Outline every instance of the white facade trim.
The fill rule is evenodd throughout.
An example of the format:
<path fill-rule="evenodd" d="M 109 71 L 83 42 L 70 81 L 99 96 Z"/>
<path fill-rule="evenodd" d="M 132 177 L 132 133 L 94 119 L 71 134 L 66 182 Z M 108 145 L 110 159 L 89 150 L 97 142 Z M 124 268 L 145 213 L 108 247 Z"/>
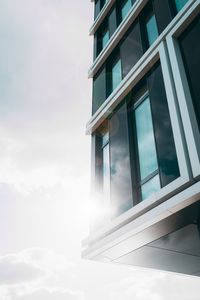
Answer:
<path fill-rule="evenodd" d="M 134 250 L 132 241 L 136 240 L 135 249 L 142 246 L 142 241 L 137 241 L 137 235 L 149 227 L 155 224 L 171 215 L 192 204 L 196 202 L 200 199 L 200 182 L 195 184 L 176 195 L 172 197 L 168 200 L 157 206 L 139 217 L 120 228 L 114 231 L 108 235 L 97 240 L 93 240 L 91 236 L 87 241 L 86 239 L 83 245 L 86 247 L 89 246 L 83 252 L 83 257 L 91 259 L 97 256 L 102 256 L 107 258 L 110 260 L 114 259 L 111 249 L 112 247 L 115 253 L 116 249 L 113 247 L 118 247 L 118 249 L 121 253 L 118 252 L 118 255 L 122 255 Z M 131 249 L 127 249 L 128 246 Z"/>

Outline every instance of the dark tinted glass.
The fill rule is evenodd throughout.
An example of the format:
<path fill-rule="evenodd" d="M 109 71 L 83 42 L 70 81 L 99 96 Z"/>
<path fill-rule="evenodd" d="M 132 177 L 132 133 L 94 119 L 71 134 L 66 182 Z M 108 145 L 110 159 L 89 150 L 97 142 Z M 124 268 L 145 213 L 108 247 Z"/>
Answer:
<path fill-rule="evenodd" d="M 117 27 L 116 13 L 116 9 L 114 8 L 110 14 L 109 18 L 108 16 L 108 21 L 109 31 L 110 37 L 112 36 L 115 31 Z"/>
<path fill-rule="evenodd" d="M 141 41 L 140 30 L 139 23 L 136 23 L 132 29 L 128 32 L 124 40 L 121 45 L 120 49 L 121 54 L 122 66 L 123 77 L 125 77 L 130 70 L 137 62 L 139 60 L 143 53 Z"/>
<path fill-rule="evenodd" d="M 180 35 L 179 41 L 182 53 L 184 63 L 187 77 L 191 92 L 195 111 L 196 113 L 199 129 L 200 131 L 200 82 L 199 78 L 200 70 L 200 20 L 199 16 L 181 36 Z"/>
<path fill-rule="evenodd" d="M 106 75 L 105 66 L 98 74 L 94 79 L 93 84 L 93 110 L 92 108 L 93 113 L 93 115 L 96 111 L 101 105 L 105 100 L 106 98 Z"/>
<path fill-rule="evenodd" d="M 100 0 L 96 0 L 95 3 L 95 7 L 94 16 L 95 20 L 98 15 L 101 9 L 101 4 L 100 3 L 101 1 Z"/>
<path fill-rule="evenodd" d="M 163 187 L 165 186 L 175 179 L 180 176 L 175 147 L 171 124 L 168 107 L 165 90 L 162 73 L 161 67 L 159 64 L 151 73 L 147 78 L 150 97 L 151 103 L 152 114 L 154 126 L 154 131 L 157 149 L 158 162 L 161 182 L 161 186 Z"/>
<path fill-rule="evenodd" d="M 158 31 L 157 22 L 155 14 L 153 10 L 152 4 L 151 0 L 145 7 L 139 18 L 140 18 L 141 27 L 142 33 L 142 38 L 144 49 L 145 52 L 157 38 L 159 34 Z"/>
<path fill-rule="evenodd" d="M 172 19 L 172 12 L 171 12 L 169 0 L 153 0 L 153 5 L 159 31 L 160 34 L 164 29 L 165 29 Z"/>
<path fill-rule="evenodd" d="M 188 1 L 189 0 L 174 0 L 175 2 L 175 6 L 178 13 Z"/>
<path fill-rule="evenodd" d="M 113 115 L 109 122 L 110 126 L 110 152 L 111 174 L 111 204 L 114 208 L 113 216 L 116 216 L 124 212 L 129 209 L 133 206 L 132 195 L 131 177 L 130 164 L 130 157 L 128 136 L 128 132 L 127 113 L 126 104 L 123 104 L 119 110 Z"/>

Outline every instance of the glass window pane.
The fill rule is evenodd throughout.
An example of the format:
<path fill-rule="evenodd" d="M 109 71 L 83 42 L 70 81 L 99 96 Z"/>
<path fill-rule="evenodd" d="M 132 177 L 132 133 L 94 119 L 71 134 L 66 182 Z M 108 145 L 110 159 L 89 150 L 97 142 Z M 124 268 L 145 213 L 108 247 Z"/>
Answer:
<path fill-rule="evenodd" d="M 199 79 L 200 69 L 200 18 L 196 18 L 186 31 L 182 33 L 179 39 L 184 64 L 189 85 L 193 102 L 194 108 L 196 114 L 197 120 L 199 127 L 199 132 L 200 130 L 200 83 Z"/>
<path fill-rule="evenodd" d="M 132 6 L 131 0 L 128 0 L 124 1 L 124 2 L 122 6 L 121 11 L 122 21 L 124 19 L 130 10 Z"/>
<path fill-rule="evenodd" d="M 158 35 L 158 31 L 156 22 L 155 15 L 152 15 L 148 21 L 147 20 L 146 26 L 148 41 L 149 46 L 153 44 L 153 43 L 157 38 L 159 34 Z"/>
<path fill-rule="evenodd" d="M 108 22 L 110 37 L 112 36 L 115 31 L 117 27 L 117 21 L 116 10 L 114 7 L 108 18 Z"/>
<path fill-rule="evenodd" d="M 120 50 L 122 63 L 122 67 L 123 77 L 125 77 L 131 69 L 137 62 L 141 57 L 143 54 L 142 44 L 141 40 L 140 29 L 139 23 L 136 23 L 126 35 L 126 36 L 124 40 L 121 45 Z"/>
<path fill-rule="evenodd" d="M 110 134 L 110 154 L 111 176 L 111 204 L 113 208 L 112 217 L 119 215 L 132 207 L 133 205 L 132 184 L 131 179 L 130 158 L 129 143 L 128 132 L 128 128 L 127 111 L 126 104 L 123 104 L 111 118 L 109 122 Z"/>
<path fill-rule="evenodd" d="M 142 180 L 152 173 L 158 169 L 157 157 L 156 152 L 155 142 L 153 128 L 149 97 L 147 98 L 136 108 L 135 113 L 136 123 L 136 127 L 138 146 L 138 150 L 140 170 L 141 180 Z"/>
<path fill-rule="evenodd" d="M 93 115 L 96 111 L 101 105 L 105 100 L 106 98 L 106 72 L 104 67 L 99 74 L 94 78 L 93 85 Z"/>
<path fill-rule="evenodd" d="M 142 200 L 144 200 L 150 196 L 155 192 L 157 192 L 160 188 L 160 184 L 159 175 L 154 176 L 152 179 L 151 179 L 141 186 Z"/>
<path fill-rule="evenodd" d="M 176 7 L 178 13 L 182 8 L 188 1 L 189 0 L 175 0 L 175 3 Z"/>
<path fill-rule="evenodd" d="M 109 32 L 110 31 L 106 30 L 103 35 L 102 38 L 102 48 L 104 48 L 108 42 L 109 40 Z"/>
<path fill-rule="evenodd" d="M 95 7 L 94 18 L 96 19 L 101 9 L 100 4 L 100 0 L 96 0 L 98 1 L 95 1 Z"/>
<path fill-rule="evenodd" d="M 121 60 L 119 59 L 114 65 L 112 68 L 112 91 L 118 86 L 122 79 L 122 73 L 121 64 Z"/>
<path fill-rule="evenodd" d="M 158 28 L 160 33 L 165 29 L 172 19 L 173 18 L 170 6 L 170 1 L 168 0 L 153 0 L 153 6 L 156 17 Z"/>
<path fill-rule="evenodd" d="M 147 78 L 149 93 L 151 104 L 152 115 L 156 140 L 157 152 L 157 156 L 160 174 L 161 184 L 162 188 L 168 184 L 180 176 L 179 168 L 178 163 L 171 123 L 170 119 L 168 106 L 163 78 L 161 67 L 159 64 Z"/>
<path fill-rule="evenodd" d="M 108 144 L 102 149 L 103 153 L 103 164 L 102 168 L 103 180 L 103 197 L 105 201 L 108 201 L 110 198 L 110 166 L 109 149 L 109 144 Z"/>

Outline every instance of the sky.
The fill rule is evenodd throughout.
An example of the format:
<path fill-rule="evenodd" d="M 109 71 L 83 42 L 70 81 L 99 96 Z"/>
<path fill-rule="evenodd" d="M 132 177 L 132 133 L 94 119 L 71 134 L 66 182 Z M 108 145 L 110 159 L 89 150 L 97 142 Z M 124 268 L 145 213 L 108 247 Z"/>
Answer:
<path fill-rule="evenodd" d="M 93 6 L 89 0 L 0 0 L 0 300 L 139 300 L 189 300 L 198 299 L 200 291 L 200 279 L 198 278 L 124 266 L 118 266 L 85 260 L 81 259 L 81 242 L 88 234 L 89 220 L 90 160 L 90 137 L 85 135 L 85 125 L 91 114 L 91 80 L 87 80 L 87 71 L 92 62 L 92 38 L 87 35 L 93 19 Z"/>

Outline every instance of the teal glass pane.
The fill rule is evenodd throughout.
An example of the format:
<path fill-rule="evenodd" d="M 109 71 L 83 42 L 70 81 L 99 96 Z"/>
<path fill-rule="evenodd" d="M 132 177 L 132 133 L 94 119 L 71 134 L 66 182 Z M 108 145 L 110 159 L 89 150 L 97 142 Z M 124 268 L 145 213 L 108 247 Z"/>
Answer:
<path fill-rule="evenodd" d="M 112 68 L 112 91 L 118 86 L 122 79 L 122 75 L 121 60 L 119 59 L 114 65 Z"/>
<path fill-rule="evenodd" d="M 188 1 L 189 0 L 175 0 L 175 3 L 176 7 L 178 13 L 182 8 Z"/>
<path fill-rule="evenodd" d="M 148 97 L 136 108 L 135 113 L 136 123 L 136 127 L 138 146 L 138 150 L 140 170 L 141 180 L 145 179 L 148 176 L 153 172 L 157 170 L 158 168 L 156 149 L 154 136 L 152 119 L 149 99 Z"/>
<path fill-rule="evenodd" d="M 160 189 L 160 184 L 159 175 L 156 175 L 156 176 L 149 180 L 149 181 L 142 185 L 141 190 L 142 196 L 142 200 L 144 200 Z"/>
<path fill-rule="evenodd" d="M 156 22 L 155 15 L 152 15 L 151 17 L 146 24 L 147 35 L 148 39 L 149 46 L 153 44 L 153 43 L 157 38 L 159 34 L 158 31 Z"/>
<path fill-rule="evenodd" d="M 104 147 L 109 141 L 109 132 L 108 131 L 103 135 L 102 140 L 102 146 Z"/>
<path fill-rule="evenodd" d="M 104 48 L 108 42 L 109 40 L 109 31 L 108 30 L 103 34 L 102 41 L 102 48 Z"/>
<path fill-rule="evenodd" d="M 109 199 L 110 197 L 110 166 L 109 149 L 109 144 L 108 144 L 102 149 L 103 153 L 103 166 L 102 170 L 103 176 L 103 193 L 104 199 Z"/>
<path fill-rule="evenodd" d="M 130 10 L 132 6 L 131 0 L 127 0 L 127 2 L 126 0 L 124 4 L 123 4 L 121 12 L 122 20 L 124 19 Z"/>

